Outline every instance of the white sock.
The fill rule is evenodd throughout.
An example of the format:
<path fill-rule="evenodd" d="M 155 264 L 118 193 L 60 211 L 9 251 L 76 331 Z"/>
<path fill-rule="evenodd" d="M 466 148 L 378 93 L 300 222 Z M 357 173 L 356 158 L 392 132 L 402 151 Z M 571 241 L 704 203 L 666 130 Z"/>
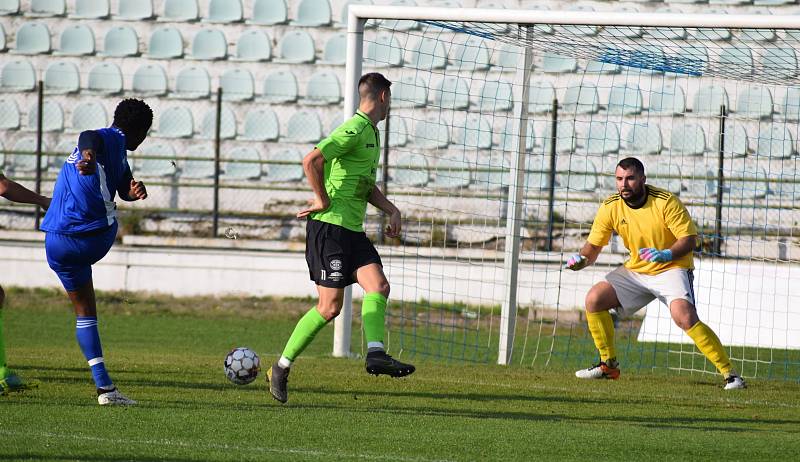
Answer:
<path fill-rule="evenodd" d="M 293 362 L 287 358 L 283 356 L 279 359 L 278 364 L 280 368 L 286 369 L 290 368 Z"/>
<path fill-rule="evenodd" d="M 368 353 L 379 351 L 385 351 L 385 348 L 383 342 L 368 342 L 367 346 L 368 350 Z"/>

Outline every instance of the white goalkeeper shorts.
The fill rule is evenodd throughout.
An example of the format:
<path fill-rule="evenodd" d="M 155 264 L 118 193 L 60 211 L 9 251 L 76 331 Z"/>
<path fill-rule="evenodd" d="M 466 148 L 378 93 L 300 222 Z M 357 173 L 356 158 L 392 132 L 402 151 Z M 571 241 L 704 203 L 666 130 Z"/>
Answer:
<path fill-rule="evenodd" d="M 621 266 L 606 275 L 606 279 L 613 287 L 621 306 L 617 311 L 623 317 L 629 317 L 655 299 L 661 300 L 668 308 L 672 301 L 678 299 L 686 300 L 694 306 L 695 301 L 692 270 L 681 268 L 672 269 L 656 275 L 640 274 Z"/>

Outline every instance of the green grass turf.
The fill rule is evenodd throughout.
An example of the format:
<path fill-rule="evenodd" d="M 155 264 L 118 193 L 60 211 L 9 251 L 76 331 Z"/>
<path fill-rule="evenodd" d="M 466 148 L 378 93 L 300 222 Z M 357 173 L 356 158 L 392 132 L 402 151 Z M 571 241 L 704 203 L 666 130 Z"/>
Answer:
<path fill-rule="evenodd" d="M 329 358 L 332 329 L 327 327 L 297 363 L 290 378 L 290 402 L 280 406 L 266 392 L 263 378 L 243 388 L 229 384 L 222 374 L 222 360 L 230 347 L 246 345 L 256 350 L 267 364 L 276 358 L 300 313 L 311 305 L 307 300 L 223 299 L 180 299 L 104 294 L 100 300 L 100 327 L 109 371 L 121 390 L 141 403 L 132 408 L 102 408 L 96 404 L 89 371 L 74 339 L 74 320 L 64 296 L 54 291 L 9 290 L 5 326 L 9 363 L 27 379 L 40 381 L 39 389 L 0 398 L 0 460 L 76 460 L 105 461 L 138 460 L 345 460 L 656 460 L 797 460 L 800 444 L 800 385 L 790 381 L 751 380 L 749 389 L 725 393 L 717 376 L 626 371 L 619 381 L 577 381 L 570 370 L 450 364 L 428 361 L 417 362 L 418 372 L 404 379 L 375 378 L 364 373 L 362 361 Z"/>

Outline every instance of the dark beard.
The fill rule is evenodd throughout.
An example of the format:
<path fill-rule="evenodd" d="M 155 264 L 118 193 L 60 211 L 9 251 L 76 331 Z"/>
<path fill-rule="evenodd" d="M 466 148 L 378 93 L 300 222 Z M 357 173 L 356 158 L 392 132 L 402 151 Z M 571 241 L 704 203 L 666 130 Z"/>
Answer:
<path fill-rule="evenodd" d="M 644 205 L 647 197 L 647 191 L 646 185 L 641 188 L 638 194 L 635 195 L 628 199 L 623 198 L 623 200 L 629 207 L 634 208 L 639 208 Z"/>

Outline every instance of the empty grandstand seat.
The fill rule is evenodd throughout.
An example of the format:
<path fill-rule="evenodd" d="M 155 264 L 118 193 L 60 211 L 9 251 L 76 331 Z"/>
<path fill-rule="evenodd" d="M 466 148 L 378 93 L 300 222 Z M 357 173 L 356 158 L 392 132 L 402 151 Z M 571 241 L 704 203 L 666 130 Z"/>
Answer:
<path fill-rule="evenodd" d="M 159 115 L 158 124 L 157 136 L 167 138 L 187 138 L 192 137 L 194 130 L 194 123 L 192 113 L 188 107 L 180 106 L 176 106 L 168 108 Z"/>
<path fill-rule="evenodd" d="M 31 91 L 36 88 L 36 73 L 31 63 L 26 60 L 9 61 L 5 64 L 0 72 L 0 89 L 5 92 L 18 92 Z"/>
<path fill-rule="evenodd" d="M 717 186 L 718 186 L 716 166 L 713 171 L 710 166 L 701 164 L 697 165 L 693 165 L 692 170 L 687 173 L 684 171 L 684 183 L 686 187 L 686 196 L 701 199 L 709 199 L 717 196 Z"/>
<path fill-rule="evenodd" d="M 368 43 L 364 60 L 366 65 L 375 66 L 387 66 L 394 67 L 402 65 L 403 55 L 403 49 L 397 38 L 392 35 L 385 33 L 379 33 L 374 40 Z"/>
<path fill-rule="evenodd" d="M 659 125 L 656 123 L 650 123 L 648 124 L 634 124 L 628 129 L 625 135 L 625 147 L 628 152 L 637 155 L 652 155 L 659 154 L 662 149 L 662 137 Z"/>
<path fill-rule="evenodd" d="M 279 47 L 280 58 L 275 60 L 278 62 L 293 63 L 310 63 L 315 61 L 315 48 L 313 38 L 305 31 L 296 30 L 287 32 L 280 40 Z"/>
<path fill-rule="evenodd" d="M 30 5 L 30 11 L 26 12 L 26 16 L 41 17 L 66 16 L 66 0 L 31 0 Z"/>
<path fill-rule="evenodd" d="M 213 178 L 215 173 L 215 164 L 214 160 L 215 154 L 213 148 L 206 144 L 195 144 L 186 149 L 186 156 L 189 157 L 203 158 L 208 160 L 197 159 L 193 159 L 182 161 L 181 165 L 180 174 L 180 178 L 199 179 Z"/>
<path fill-rule="evenodd" d="M 19 14 L 20 10 L 20 0 L 0 0 L 0 16 L 15 15 Z M 0 165 L 2 165 L 2 162 L 0 162 Z"/>
<path fill-rule="evenodd" d="M 296 112 L 289 118 L 285 140 L 290 142 L 303 143 L 316 143 L 322 139 L 322 124 L 316 112 L 301 110 Z"/>
<path fill-rule="evenodd" d="M 292 25 L 302 27 L 323 27 L 331 25 L 331 7 L 328 0 L 300 0 L 297 10 L 297 16 L 295 20 L 290 22 Z"/>
<path fill-rule="evenodd" d="M 168 144 L 162 143 L 146 143 L 136 150 L 139 155 L 135 157 L 134 167 L 137 177 L 152 178 L 172 177 L 175 173 L 174 158 L 176 157 L 174 149 Z"/>
<path fill-rule="evenodd" d="M 501 112 L 510 111 L 513 107 L 514 101 L 511 82 L 503 81 L 492 81 L 490 80 L 485 82 L 480 92 L 477 106 L 481 112 L 487 112 L 492 113 L 497 111 Z"/>
<path fill-rule="evenodd" d="M 546 73 L 565 73 L 574 72 L 577 68 L 577 61 L 575 58 L 556 54 L 551 52 L 544 52 L 542 60 L 542 65 L 541 70 Z"/>
<path fill-rule="evenodd" d="M 616 84 L 612 85 L 610 92 L 607 110 L 611 114 L 631 115 L 641 113 L 643 106 L 643 96 L 637 84 L 630 83 L 628 84 Z"/>
<path fill-rule="evenodd" d="M 157 64 L 145 64 L 137 68 L 133 76 L 132 87 L 133 92 L 141 95 L 154 96 L 163 95 L 167 93 L 167 77 L 165 69 Z"/>
<path fill-rule="evenodd" d="M 529 89 L 529 103 L 528 111 L 534 113 L 546 113 L 552 111 L 553 107 L 553 103 L 556 97 L 554 88 L 551 82 L 544 81 L 540 81 L 536 82 L 531 82 Z"/>
<path fill-rule="evenodd" d="M 604 155 L 618 152 L 620 148 L 620 135 L 619 128 L 616 123 L 608 122 L 593 121 L 589 125 L 585 139 L 582 141 L 585 152 L 590 155 Z"/>
<path fill-rule="evenodd" d="M 557 173 L 558 183 L 569 190 L 583 192 L 594 192 L 598 187 L 598 171 L 597 167 L 592 160 L 579 158 L 571 158 L 563 173 Z"/>
<path fill-rule="evenodd" d="M 684 124 L 677 124 L 673 126 L 670 138 L 670 153 L 675 155 L 688 156 L 702 155 L 705 151 L 706 146 L 706 142 L 704 130 L 698 124 L 690 123 Z"/>
<path fill-rule="evenodd" d="M 59 142 L 52 150 L 52 154 L 48 157 L 47 166 L 47 171 L 51 173 L 58 173 L 63 166 L 66 158 L 70 155 L 77 149 L 76 140 L 72 139 L 66 139 Z"/>
<path fill-rule="evenodd" d="M 1 23 L 0 24 L 0 52 L 3 52 L 7 50 L 6 33 L 5 29 Z"/>
<path fill-rule="evenodd" d="M 500 135 L 500 140 L 498 146 L 501 150 L 515 153 L 518 152 L 519 138 L 519 121 L 510 118 L 506 123 L 504 129 Z M 534 125 L 532 120 L 528 120 L 526 130 L 526 137 L 525 150 L 528 151 L 532 150 L 535 146 L 536 136 Z"/>
<path fill-rule="evenodd" d="M 75 93 L 79 91 L 80 87 L 80 77 L 78 68 L 74 63 L 61 61 L 51 62 L 45 71 L 43 82 L 45 92 L 51 94 L 60 94 Z"/>
<path fill-rule="evenodd" d="M 648 169 L 648 172 L 652 172 L 653 184 L 665 189 L 676 195 L 680 195 L 682 191 L 681 171 L 678 165 L 671 163 L 656 162 L 653 167 Z M 648 179 L 650 179 L 650 174 L 648 174 Z"/>
<path fill-rule="evenodd" d="M 383 20 L 381 25 L 388 30 L 405 31 L 419 29 L 419 22 L 412 20 Z M 413 0 L 394 0 L 389 4 L 393 6 L 417 6 L 417 3 Z"/>
<path fill-rule="evenodd" d="M 182 22 L 189 22 L 198 20 L 199 16 L 199 9 L 197 0 L 164 0 L 163 13 L 158 19 L 159 21 Z"/>
<path fill-rule="evenodd" d="M 104 106 L 98 102 L 90 101 L 86 101 L 77 104 L 72 112 L 71 119 L 71 126 L 69 131 L 74 132 L 81 132 L 87 130 L 92 130 L 107 127 L 109 122 L 107 112 Z"/>
<path fill-rule="evenodd" d="M 501 188 L 510 184 L 510 173 L 511 165 L 507 155 L 501 153 L 491 152 L 479 155 L 475 165 L 474 173 L 472 176 L 472 183 L 481 189 L 496 190 Z"/>
<path fill-rule="evenodd" d="M 596 86 L 591 83 L 585 82 L 581 85 L 568 87 L 565 93 L 563 105 L 564 110 L 568 113 L 585 114 L 591 114 L 596 113 L 599 109 L 599 95 Z"/>
<path fill-rule="evenodd" d="M 12 149 L 15 153 L 6 156 L 6 161 L 8 168 L 16 174 L 21 173 L 28 173 L 36 171 L 36 145 L 37 141 L 35 137 L 28 137 L 17 140 Z M 42 152 L 46 152 L 46 146 L 44 142 L 42 144 Z M 46 162 L 41 166 L 46 167 Z"/>
<path fill-rule="evenodd" d="M 542 191 L 549 190 L 550 186 L 550 159 L 549 155 L 529 155 L 526 159 L 524 183 L 525 189 L 529 191 L 534 191 L 538 190 Z M 554 176 L 553 180 L 555 189 L 560 186 L 558 182 L 558 177 Z"/>
<path fill-rule="evenodd" d="M 721 86 L 707 85 L 700 88 L 693 98 L 693 103 L 692 110 L 695 114 L 710 116 L 719 115 L 721 106 L 730 107 L 727 93 L 725 88 Z"/>
<path fill-rule="evenodd" d="M 737 101 L 736 112 L 744 117 L 761 119 L 764 118 L 771 118 L 773 111 L 773 100 L 772 95 L 768 88 L 761 86 L 749 86 L 738 93 Z"/>
<path fill-rule="evenodd" d="M 693 36 L 698 40 L 724 41 L 730 40 L 732 36 L 730 30 L 726 28 L 700 28 L 696 29 L 693 29 Z M 707 14 L 727 14 L 726 9 L 714 8 L 704 8 L 703 12 Z"/>
<path fill-rule="evenodd" d="M 222 95 L 223 100 L 230 101 L 245 101 L 253 99 L 255 92 L 255 85 L 253 76 L 248 70 L 239 68 L 233 68 L 226 71 L 220 78 L 220 86 L 223 92 Z"/>
<path fill-rule="evenodd" d="M 557 153 L 570 153 L 575 151 L 576 145 L 575 123 L 569 120 L 562 120 L 558 122 L 556 130 L 556 144 L 555 148 Z M 551 134 L 552 130 L 552 126 L 549 122 L 545 127 L 540 137 L 543 141 L 542 146 L 542 152 L 549 156 L 551 150 L 552 138 Z"/>
<path fill-rule="evenodd" d="M 60 37 L 59 48 L 54 54 L 58 55 L 77 56 L 91 55 L 95 53 L 95 38 L 91 29 L 84 25 L 72 25 L 63 30 Z"/>
<path fill-rule="evenodd" d="M 301 181 L 305 176 L 302 166 L 302 155 L 297 149 L 282 149 L 268 153 L 267 158 L 268 162 L 265 167 L 266 172 L 266 181 L 271 182 L 290 182 Z"/>
<path fill-rule="evenodd" d="M 760 60 L 761 73 L 783 79 L 789 79 L 798 75 L 798 66 L 796 53 L 793 48 L 786 46 L 768 46 L 761 50 Z"/>
<path fill-rule="evenodd" d="M 743 41 L 771 42 L 775 41 L 777 37 L 775 29 L 746 29 L 742 29 L 739 35 L 739 39 Z M 771 15 L 771 12 L 766 8 L 758 8 L 749 12 L 749 14 L 764 15 Z"/>
<path fill-rule="evenodd" d="M 254 141 L 274 141 L 278 139 L 280 134 L 279 123 L 276 113 L 270 108 L 251 109 L 246 115 L 241 135 L 239 137 L 240 140 Z"/>
<path fill-rule="evenodd" d="M 48 53 L 51 51 L 50 31 L 48 27 L 45 23 L 35 22 L 25 22 L 17 30 L 15 48 L 12 53 L 30 55 Z"/>
<path fill-rule="evenodd" d="M 468 187 L 471 182 L 471 172 L 468 164 L 458 155 L 448 154 L 436 159 L 435 165 L 432 169 L 432 180 L 428 185 L 438 189 L 455 189 Z"/>
<path fill-rule="evenodd" d="M 71 18 L 78 19 L 104 19 L 110 17 L 110 9 L 109 0 L 75 0 L 75 13 L 68 16 Z M 124 1 L 119 3 L 125 3 Z"/>
<path fill-rule="evenodd" d="M 389 147 L 400 147 L 405 146 L 408 142 L 408 130 L 405 118 L 395 115 L 390 115 L 388 122 L 389 122 L 389 138 L 388 143 Z M 376 126 L 382 133 L 386 130 L 384 122 L 382 121 Z"/>
<path fill-rule="evenodd" d="M 447 62 L 447 53 L 443 42 L 432 38 L 423 38 L 409 48 L 409 55 L 407 61 L 409 67 L 424 70 L 441 69 L 445 67 Z"/>
<path fill-rule="evenodd" d="M 121 70 L 115 63 L 101 62 L 91 68 L 88 76 L 87 91 L 95 94 L 112 95 L 121 93 L 123 89 L 123 78 Z"/>
<path fill-rule="evenodd" d="M 686 100 L 685 93 L 681 85 L 676 81 L 669 82 L 665 81 L 661 85 L 657 85 L 652 89 L 650 95 L 649 108 L 649 112 L 667 115 L 683 115 L 686 111 Z"/>
<path fill-rule="evenodd" d="M 225 171 L 220 177 L 227 180 L 248 180 L 260 178 L 262 172 L 261 159 L 259 152 L 255 148 L 249 147 L 238 147 L 230 151 L 227 161 L 223 163 L 222 169 Z"/>
<path fill-rule="evenodd" d="M 618 64 L 593 60 L 587 62 L 585 70 L 586 73 L 605 74 L 616 74 L 620 72 L 621 68 Z"/>
<path fill-rule="evenodd" d="M 787 120 L 794 121 L 800 121 L 800 88 L 794 87 L 793 86 L 788 88 L 783 98 L 781 110 Z"/>
<path fill-rule="evenodd" d="M 272 49 L 271 40 L 266 32 L 256 29 L 253 29 L 242 32 L 237 41 L 235 55 L 230 59 L 238 61 L 250 61 L 254 62 L 263 61 L 268 61 L 271 59 Z"/>
<path fill-rule="evenodd" d="M 318 71 L 312 75 L 309 79 L 306 90 L 306 95 L 303 101 L 305 104 L 316 105 L 337 104 L 341 101 L 342 93 L 339 79 L 335 73 L 328 71 Z"/>
<path fill-rule="evenodd" d="M 445 76 L 438 81 L 432 90 L 432 96 L 433 104 L 439 108 L 457 110 L 469 108 L 469 96 L 470 92 L 469 83 L 467 79 L 455 76 Z"/>
<path fill-rule="evenodd" d="M 64 130 L 64 113 L 60 103 L 53 101 L 46 101 L 43 103 L 42 132 L 58 132 Z M 31 107 L 28 113 L 27 130 L 34 131 L 38 130 L 38 104 L 34 103 Z"/>
<path fill-rule="evenodd" d="M 196 66 L 190 66 L 180 70 L 177 75 L 175 82 L 175 86 L 174 91 L 169 96 L 173 98 L 184 99 L 200 99 L 210 97 L 211 85 L 210 77 L 205 68 Z"/>
<path fill-rule="evenodd" d="M 236 137 L 236 120 L 235 115 L 230 106 L 226 104 L 221 107 L 221 118 L 219 135 L 220 139 L 231 139 Z M 203 139 L 215 139 L 216 135 L 217 112 L 216 108 L 211 108 L 205 113 L 200 126 L 199 137 Z"/>
<path fill-rule="evenodd" d="M 20 113 L 19 108 L 15 100 L 8 98 L 0 98 L 0 130 L 17 130 L 20 126 Z M 0 163 L 0 168 L 2 167 L 2 163 Z"/>
<path fill-rule="evenodd" d="M 103 51 L 99 53 L 101 56 L 116 57 L 120 57 L 135 56 L 139 54 L 139 50 L 138 37 L 136 32 L 132 27 L 124 26 L 114 27 L 108 30 L 104 38 L 104 46 Z"/>
<path fill-rule="evenodd" d="M 442 119 L 435 116 L 428 116 L 425 120 L 414 120 L 413 138 L 412 142 L 417 147 L 424 149 L 433 149 L 444 148 L 449 144 L 450 136 L 448 127 Z"/>
<path fill-rule="evenodd" d="M 322 59 L 318 61 L 320 64 L 337 65 L 344 65 L 346 60 L 346 33 L 338 33 L 331 36 L 326 42 L 324 47 Z M 370 52 L 368 48 L 366 52 Z"/>
<path fill-rule="evenodd" d="M 453 139 L 453 143 L 457 145 L 462 146 L 468 150 L 477 149 L 490 149 L 492 145 L 493 131 L 490 121 L 486 118 L 476 114 L 469 114 L 463 124 L 454 128 Z"/>
<path fill-rule="evenodd" d="M 139 21 L 152 19 L 154 16 L 153 4 L 152 0 L 139 0 L 135 1 L 120 1 L 118 5 L 118 11 L 114 18 L 115 20 L 130 21 Z"/>
<path fill-rule="evenodd" d="M 490 60 L 489 51 L 484 40 L 474 37 L 468 37 L 465 43 L 456 43 L 451 47 L 449 60 L 452 67 L 460 71 L 471 71 L 488 69 L 490 65 Z"/>
<path fill-rule="evenodd" d="M 517 69 L 524 60 L 524 50 L 518 46 L 510 44 L 504 44 L 500 46 L 499 50 L 495 50 L 492 54 L 492 62 L 494 66 L 499 67 L 501 71 L 511 71 Z"/>
<path fill-rule="evenodd" d="M 681 40 L 687 38 L 687 32 L 685 28 L 673 27 L 660 27 L 656 28 L 647 28 L 646 32 L 655 38 L 666 40 Z M 655 10 L 655 13 L 684 14 L 680 9 L 668 7 L 663 7 Z"/>
<path fill-rule="evenodd" d="M 253 7 L 253 13 L 251 18 L 245 22 L 249 24 L 258 25 L 272 25 L 285 24 L 288 20 L 288 10 L 285 0 L 255 0 Z"/>
<path fill-rule="evenodd" d="M 405 153 L 397 158 L 394 166 L 389 168 L 389 175 L 393 183 L 401 186 L 410 187 L 419 187 L 424 186 L 428 183 L 430 175 L 427 158 L 421 154 L 415 153 Z"/>
<path fill-rule="evenodd" d="M 150 37 L 147 57 L 153 59 L 173 59 L 183 57 L 183 40 L 180 31 L 176 28 L 167 26 L 155 29 L 152 33 Z"/>
<path fill-rule="evenodd" d="M 739 45 L 737 46 L 731 46 L 721 49 L 718 61 L 720 67 L 729 75 L 749 76 L 752 74 L 754 65 L 752 49 L 745 45 Z"/>
<path fill-rule="evenodd" d="M 644 32 L 642 27 L 638 26 L 619 26 L 615 27 L 606 27 L 602 33 L 613 37 L 626 38 L 638 38 L 643 36 Z M 629 12 L 634 13 L 639 13 L 638 8 L 624 6 L 614 8 L 612 12 L 623 13 Z"/>
<path fill-rule="evenodd" d="M 790 158 L 795 152 L 793 136 L 786 124 L 782 123 L 774 123 L 764 126 L 760 126 L 757 137 L 757 145 L 755 155 L 775 159 Z"/>
<path fill-rule="evenodd" d="M 274 104 L 292 102 L 298 100 L 298 85 L 297 80 L 293 73 L 288 71 L 277 71 L 273 72 L 266 77 L 264 81 L 262 94 L 260 100 L 265 102 Z"/>
<path fill-rule="evenodd" d="M 193 38 L 191 50 L 191 58 L 199 60 L 218 60 L 227 58 L 227 41 L 223 32 L 216 29 L 201 29 Z"/>
<path fill-rule="evenodd" d="M 764 167 L 755 163 L 745 163 L 741 170 L 737 171 L 735 174 L 727 173 L 725 179 L 724 185 L 726 190 L 725 195 L 726 199 L 741 200 L 763 199 L 770 192 L 768 176 Z"/>
<path fill-rule="evenodd" d="M 564 26 L 558 26 L 559 30 L 568 35 L 589 36 L 595 36 L 599 31 L 599 27 L 590 25 L 566 25 Z M 568 11 L 587 12 L 593 12 L 594 8 L 587 5 L 582 5 L 571 5 L 564 8 Z"/>
<path fill-rule="evenodd" d="M 405 75 L 400 78 L 393 86 L 392 91 L 392 106 L 397 108 L 406 107 L 423 107 L 427 104 L 428 94 L 428 89 L 424 79 L 419 76 Z"/>
<path fill-rule="evenodd" d="M 728 119 L 725 132 L 724 148 L 723 152 L 726 157 L 742 157 L 747 155 L 749 151 L 749 141 L 747 132 L 745 126 L 735 120 Z M 714 152 L 719 152 L 719 133 L 710 141 Z"/>
<path fill-rule="evenodd" d="M 203 19 L 203 22 L 214 23 L 232 23 L 241 22 L 243 19 L 243 9 L 241 0 L 210 0 L 208 6 L 208 16 Z"/>
<path fill-rule="evenodd" d="M 340 11 L 338 17 L 339 18 L 334 27 L 347 28 L 348 14 L 348 7 L 351 5 L 371 5 L 373 4 L 372 0 L 346 0 L 341 6 Z M 367 22 L 367 27 L 370 27 L 370 21 Z"/>

